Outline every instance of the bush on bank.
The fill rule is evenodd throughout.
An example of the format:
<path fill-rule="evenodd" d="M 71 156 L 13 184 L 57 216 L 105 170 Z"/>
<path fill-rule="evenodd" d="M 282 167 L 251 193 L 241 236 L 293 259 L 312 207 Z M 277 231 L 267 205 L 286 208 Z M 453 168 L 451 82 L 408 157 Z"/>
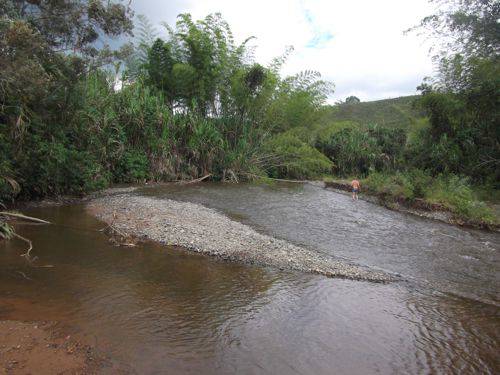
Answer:
<path fill-rule="evenodd" d="M 182 14 L 163 40 L 144 24 L 139 27 L 139 39 L 119 51 L 94 48 L 100 36 L 112 37 L 132 31 L 132 18 L 128 8 L 116 2 L 91 1 L 68 1 L 67 8 L 75 13 L 54 12 L 53 5 L 7 0 L 5 17 L 0 25 L 0 50 L 5 51 L 0 58 L 2 89 L 0 93 L 0 200 L 29 199 L 65 194 L 81 194 L 119 182 L 165 181 L 196 178 L 209 174 L 215 179 L 241 180 L 275 167 L 263 154 L 266 141 L 282 131 L 314 122 L 332 87 L 330 83 L 321 80 L 318 72 L 306 71 L 287 78 L 278 73 L 290 50 L 264 67 L 253 60 L 249 40 L 237 45 L 230 28 L 218 13 L 196 21 L 188 14 Z M 310 146 L 293 143 L 283 158 L 288 164 L 291 178 L 310 176 L 331 163 Z M 51 23 L 46 24 L 24 12 L 26 6 Z M 95 9 L 100 9 L 102 17 L 95 19 Z M 111 70 L 111 63 L 126 63 Z"/>
<path fill-rule="evenodd" d="M 480 201 L 469 182 L 468 178 L 455 175 L 439 175 L 433 178 L 431 175 L 420 170 L 409 170 L 411 171 L 390 174 L 375 172 L 371 174 L 366 178 L 362 180 L 363 187 L 370 193 L 372 193 L 387 201 L 412 201 L 416 199 L 422 199 L 431 204 L 438 204 L 455 214 L 457 219 L 475 224 L 488 225 L 495 225 L 500 223 L 493 212 L 484 202 Z"/>
<path fill-rule="evenodd" d="M 441 81 L 422 85 L 418 109 L 428 117 L 411 130 L 393 123 L 390 127 L 368 123 L 381 120 L 375 116 L 362 116 L 363 124 L 351 121 L 327 121 L 325 102 L 333 87 L 315 72 L 307 71 L 284 78 L 279 73 L 290 50 L 264 67 L 253 59 L 248 40 L 237 45 L 228 25 L 218 13 L 196 21 L 188 14 L 179 15 L 176 26 L 168 29 L 166 38 L 157 38 L 145 23 L 139 26 L 139 40 L 119 51 L 94 48 L 100 35 L 111 37 L 131 32 L 133 27 L 128 8 L 112 1 L 67 1 L 75 17 L 53 11 L 54 4 L 7 0 L 0 30 L 0 79 L 0 202 L 65 194 L 82 194 L 119 182 L 164 181 L 195 178 L 211 174 L 214 179 L 240 181 L 256 174 L 279 178 L 312 179 L 332 172 L 337 176 L 367 177 L 367 183 L 379 194 L 407 199 L 423 198 L 446 205 L 457 214 L 487 221 L 492 219 L 488 209 L 478 201 L 466 178 L 452 176 L 469 176 L 475 184 L 485 184 L 485 191 L 498 191 L 500 156 L 498 116 L 500 72 L 497 55 L 446 57 L 440 64 Z M 40 13 L 40 18 L 31 18 L 24 10 L 27 6 Z M 124 65 L 109 69 L 117 60 Z M 98 7 L 103 17 L 94 19 Z M 358 104 L 349 104 L 354 111 Z"/>
<path fill-rule="evenodd" d="M 269 176 L 275 178 L 288 178 L 302 180 L 313 179 L 319 176 L 330 173 L 332 168 L 333 164 L 327 157 L 320 152 L 303 141 L 293 134 L 289 133 L 282 133 L 269 140 L 264 146 L 264 150 L 270 155 L 272 162 L 266 169 Z"/>

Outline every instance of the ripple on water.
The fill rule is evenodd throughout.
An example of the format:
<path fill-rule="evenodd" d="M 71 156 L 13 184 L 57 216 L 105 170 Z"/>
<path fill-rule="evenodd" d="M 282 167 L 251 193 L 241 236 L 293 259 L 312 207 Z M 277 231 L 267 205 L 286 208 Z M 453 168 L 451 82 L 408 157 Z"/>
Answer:
<path fill-rule="evenodd" d="M 40 262 L 54 265 L 53 269 L 31 269 L 20 256 L 24 245 L 16 242 L 0 243 L 0 318 L 57 320 L 109 355 L 120 368 L 137 373 L 198 373 L 217 374 L 248 373 L 304 374 L 401 373 L 498 373 L 499 311 L 497 304 L 498 236 L 482 232 L 468 231 L 391 212 L 365 202 L 353 207 L 348 197 L 317 188 L 238 186 L 202 185 L 178 190 L 150 190 L 151 194 L 202 203 L 225 212 L 231 210 L 244 222 L 262 230 L 327 254 L 333 254 L 367 265 L 401 273 L 411 281 L 388 284 L 376 284 L 324 278 L 319 276 L 227 263 L 150 243 L 141 244 L 135 248 L 119 248 L 111 246 L 104 235 L 96 230 L 103 226 L 78 207 L 43 208 L 31 213 L 57 223 L 50 227 L 30 226 L 18 227 L 20 233 L 32 239 Z M 29 281 L 18 277 L 17 269 L 34 279 Z M 478 298 L 494 303 L 479 303 Z M 479 259 L 465 259 L 463 255 Z"/>

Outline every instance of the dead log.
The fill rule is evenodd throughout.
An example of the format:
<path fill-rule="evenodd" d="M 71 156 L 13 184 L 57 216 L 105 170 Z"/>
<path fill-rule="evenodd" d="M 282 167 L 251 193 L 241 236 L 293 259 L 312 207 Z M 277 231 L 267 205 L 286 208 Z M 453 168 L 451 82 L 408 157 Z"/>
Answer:
<path fill-rule="evenodd" d="M 0 211 L 0 215 L 12 217 L 21 219 L 38 223 L 48 224 L 52 224 L 50 222 L 45 220 L 16 213 L 3 211 Z"/>
<path fill-rule="evenodd" d="M 30 253 L 33 248 L 32 241 L 14 232 L 13 235 L 15 237 L 29 244 L 29 247 L 26 253 L 25 253 L 20 256 L 26 257 L 26 259 L 30 261 L 31 260 Z"/>
<path fill-rule="evenodd" d="M 186 181 L 182 181 L 176 183 L 180 184 L 190 184 L 200 182 L 212 176 L 212 174 L 208 174 L 200 178 L 192 180 Z"/>
<path fill-rule="evenodd" d="M 299 183 L 305 183 L 310 182 L 307 180 L 293 180 L 274 178 L 264 176 L 260 176 L 255 174 L 249 173 L 243 173 L 246 174 L 248 176 L 261 179 L 276 181 L 282 182 Z"/>
<path fill-rule="evenodd" d="M 28 280 L 32 281 L 34 279 L 29 278 L 31 277 L 25 276 L 27 275 L 23 272 L 19 271 L 17 271 L 17 273 L 24 277 L 27 281 Z"/>

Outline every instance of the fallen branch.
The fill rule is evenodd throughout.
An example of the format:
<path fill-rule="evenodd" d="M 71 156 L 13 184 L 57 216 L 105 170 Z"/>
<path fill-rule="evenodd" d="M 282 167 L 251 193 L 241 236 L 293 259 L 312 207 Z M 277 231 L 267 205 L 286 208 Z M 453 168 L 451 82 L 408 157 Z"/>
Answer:
<path fill-rule="evenodd" d="M 246 175 L 262 179 L 267 179 L 275 181 L 285 182 L 298 183 L 306 183 L 310 181 L 304 180 L 291 180 L 274 178 L 262 176 L 257 175 L 249 173 L 245 173 Z"/>
<path fill-rule="evenodd" d="M 26 253 L 25 253 L 20 256 L 26 257 L 27 260 L 31 261 L 30 253 L 33 248 L 32 241 L 14 232 L 13 235 L 15 237 L 29 244 L 29 247 Z"/>
<path fill-rule="evenodd" d="M 114 223 L 110 223 L 107 227 L 101 229 L 102 232 L 107 232 L 111 237 L 108 239 L 116 246 L 124 246 L 131 247 L 136 246 L 136 240 L 131 236 L 121 231 L 112 224 Z"/>
<path fill-rule="evenodd" d="M 28 216 L 21 214 L 3 211 L 0 211 L 0 215 L 6 216 L 13 217 L 30 221 L 40 223 L 47 224 L 51 224 L 50 222 L 41 219 Z"/>
<path fill-rule="evenodd" d="M 234 172 L 233 170 L 228 170 L 231 176 L 231 180 L 236 183 L 240 182 L 239 181 L 238 178 Z"/>
<path fill-rule="evenodd" d="M 112 224 L 114 223 L 112 223 L 107 226 L 107 227 L 103 229 L 103 231 L 108 230 L 112 232 L 117 234 L 123 238 L 125 238 L 129 237 L 129 235 L 121 231 Z"/>
<path fill-rule="evenodd" d="M 192 180 L 186 181 L 180 181 L 176 183 L 180 184 L 190 184 L 200 182 L 212 176 L 212 174 L 208 174 L 200 178 Z"/>
<path fill-rule="evenodd" d="M 34 279 L 32 279 L 27 276 L 26 275 L 24 272 L 18 271 L 16 272 L 21 275 L 27 280 L 33 281 L 32 280 Z"/>

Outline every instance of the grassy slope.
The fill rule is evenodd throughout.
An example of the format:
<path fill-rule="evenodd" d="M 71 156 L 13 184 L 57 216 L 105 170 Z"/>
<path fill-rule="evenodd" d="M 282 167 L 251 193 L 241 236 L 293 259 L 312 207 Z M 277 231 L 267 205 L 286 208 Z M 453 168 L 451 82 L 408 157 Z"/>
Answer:
<path fill-rule="evenodd" d="M 375 124 L 392 127 L 414 127 L 424 119 L 423 113 L 413 107 L 413 103 L 418 96 L 407 96 L 403 97 L 366 102 L 362 102 L 354 104 L 346 104 L 330 106 L 326 112 L 325 121 L 355 121 L 362 125 Z"/>

